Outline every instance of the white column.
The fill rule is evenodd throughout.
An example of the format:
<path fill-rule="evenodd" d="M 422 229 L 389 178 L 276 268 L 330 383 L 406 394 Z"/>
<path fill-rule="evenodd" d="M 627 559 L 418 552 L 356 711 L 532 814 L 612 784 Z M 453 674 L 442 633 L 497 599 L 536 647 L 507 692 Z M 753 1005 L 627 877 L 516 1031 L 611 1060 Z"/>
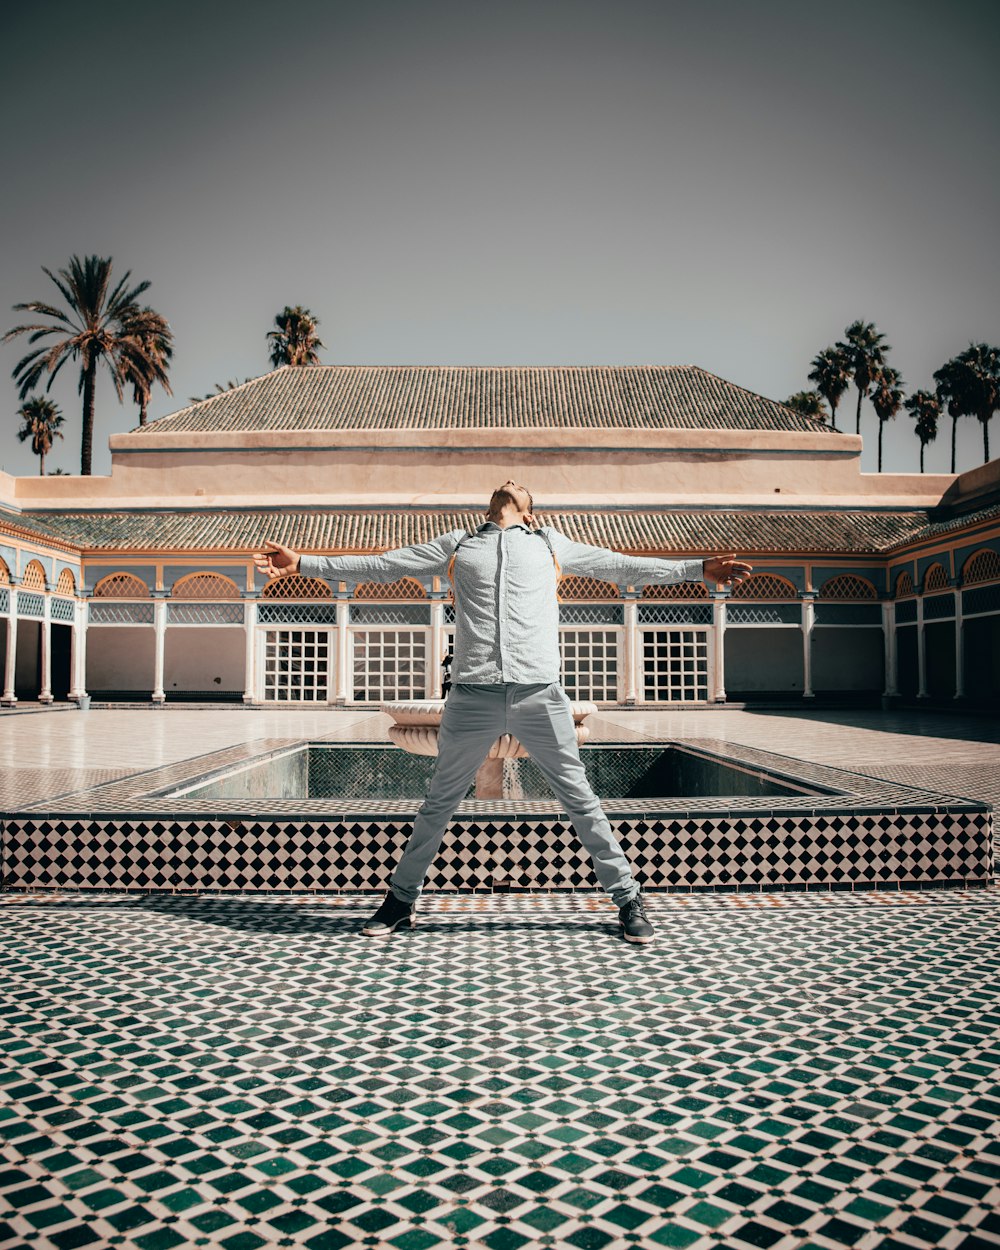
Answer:
<path fill-rule="evenodd" d="M 87 601 L 77 599 L 74 603 L 74 611 L 71 627 L 70 688 L 69 697 L 77 700 L 86 693 L 86 639 Z"/>
<path fill-rule="evenodd" d="M 167 605 L 166 601 L 158 598 L 154 603 L 154 627 L 155 633 L 154 676 L 152 696 L 152 701 L 156 703 L 165 703 L 165 693 L 163 688 L 164 670 L 165 631 L 166 627 Z"/>
<path fill-rule="evenodd" d="M 954 623 L 955 639 L 955 691 L 954 698 L 959 700 L 965 698 L 964 682 L 963 614 L 962 597 L 962 590 L 960 585 L 956 585 L 954 589 L 955 601 L 955 619 Z"/>
<path fill-rule="evenodd" d="M 353 691 L 351 683 L 352 675 L 350 671 L 350 644 L 349 631 L 350 605 L 347 599 L 338 599 L 336 613 L 337 617 L 336 636 L 336 703 L 342 706 L 346 704 Z"/>
<path fill-rule="evenodd" d="M 711 695 L 712 701 L 722 703 L 726 701 L 724 665 L 724 639 L 726 627 L 726 608 L 727 596 L 718 592 L 713 592 L 712 597 L 713 621 L 713 648 L 714 652 L 713 675 L 713 690 Z"/>
<path fill-rule="evenodd" d="M 811 675 L 811 656 L 812 638 L 815 621 L 815 605 L 813 597 L 810 595 L 803 598 L 801 602 L 801 623 L 803 654 L 803 698 L 809 699 L 814 697 Z"/>
<path fill-rule="evenodd" d="M 883 694 L 885 698 L 898 696 L 898 666 L 896 636 L 895 605 L 894 601 L 885 601 L 882 606 L 883 618 L 885 686 Z"/>
<path fill-rule="evenodd" d="M 640 683 L 639 670 L 639 636 L 637 611 L 638 603 L 636 598 L 626 598 L 624 602 L 624 619 L 622 668 L 624 681 L 622 693 L 624 701 L 627 705 L 634 705 L 637 701 L 637 691 Z"/>
<path fill-rule="evenodd" d="M 51 596 L 46 592 L 43 596 L 43 615 L 40 624 L 40 666 L 41 670 L 40 689 L 38 699 L 40 703 L 47 704 L 53 701 L 51 686 Z"/>
<path fill-rule="evenodd" d="M 256 683 L 256 640 L 258 613 L 258 607 L 256 598 L 246 598 L 244 602 L 245 660 L 245 676 L 243 702 L 248 705 L 257 702 Z"/>
<path fill-rule="evenodd" d="M 15 691 L 18 598 L 17 587 L 13 584 L 8 587 L 9 595 L 9 610 L 3 691 L 0 703 L 4 706 L 15 706 L 17 702 Z"/>
<path fill-rule="evenodd" d="M 926 677 L 926 657 L 923 594 L 916 597 L 917 613 L 917 625 L 918 673 L 918 683 L 917 698 L 927 698 Z"/>
<path fill-rule="evenodd" d="M 430 603 L 430 658 L 425 675 L 426 679 L 425 694 L 427 699 L 440 699 L 442 695 L 442 662 L 444 658 L 444 600 L 436 599 Z"/>

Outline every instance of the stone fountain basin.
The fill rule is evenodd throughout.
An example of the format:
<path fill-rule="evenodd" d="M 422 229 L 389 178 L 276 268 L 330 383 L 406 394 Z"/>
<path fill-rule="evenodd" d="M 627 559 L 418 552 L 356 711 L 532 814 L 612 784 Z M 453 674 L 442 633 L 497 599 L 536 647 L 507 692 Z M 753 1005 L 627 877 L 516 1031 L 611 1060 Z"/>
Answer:
<path fill-rule="evenodd" d="M 438 732 L 445 705 L 445 700 L 414 700 L 382 703 L 380 709 L 393 718 L 394 724 L 388 728 L 388 736 L 395 745 L 412 754 L 434 756 L 438 755 Z M 500 736 L 488 753 L 487 760 L 528 758 L 529 754 L 522 744 L 509 733 Z M 598 711 L 596 704 L 589 702 L 572 702 L 571 707 L 578 743 L 581 744 L 589 738 L 589 728 L 581 722 Z"/>

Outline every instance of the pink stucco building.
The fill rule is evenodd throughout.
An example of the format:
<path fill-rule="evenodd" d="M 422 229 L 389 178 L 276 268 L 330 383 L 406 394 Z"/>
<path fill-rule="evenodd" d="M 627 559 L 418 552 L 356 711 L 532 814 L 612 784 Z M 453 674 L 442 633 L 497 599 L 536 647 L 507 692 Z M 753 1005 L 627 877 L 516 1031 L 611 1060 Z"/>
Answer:
<path fill-rule="evenodd" d="M 4 702 L 69 698 L 347 704 L 438 695 L 452 617 L 447 582 L 333 590 L 299 579 L 269 587 L 255 573 L 249 555 L 268 536 L 312 552 L 379 551 L 480 522 L 491 489 L 511 475 L 531 488 L 539 517 L 577 539 L 638 554 L 702 555 L 735 550 L 751 557 L 756 574 L 730 595 L 689 586 L 645 590 L 568 578 L 562 585 L 563 680 L 574 696 L 604 704 L 703 704 L 727 701 L 911 698 L 996 704 L 1000 691 L 1000 461 L 961 475 L 862 474 L 860 437 L 836 432 L 696 367 L 321 367 L 281 369 L 111 440 L 110 477 L 0 477 L 0 621 Z"/>

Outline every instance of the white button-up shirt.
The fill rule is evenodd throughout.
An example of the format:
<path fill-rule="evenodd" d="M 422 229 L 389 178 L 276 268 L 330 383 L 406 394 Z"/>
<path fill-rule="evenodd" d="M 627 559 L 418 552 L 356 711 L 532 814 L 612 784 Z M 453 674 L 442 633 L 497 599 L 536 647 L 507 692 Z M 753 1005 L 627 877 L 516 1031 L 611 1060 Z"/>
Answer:
<path fill-rule="evenodd" d="M 699 581 L 703 579 L 703 561 L 635 557 L 573 541 L 550 527 L 532 530 L 519 523 L 504 528 L 487 521 L 473 534 L 456 529 L 429 542 L 370 556 L 301 556 L 300 574 L 336 583 L 391 582 L 410 576 L 425 583 L 434 577 L 445 577 L 455 555 L 452 573 L 455 592 L 455 634 L 452 680 L 455 684 L 552 683 L 560 680 L 559 617 L 554 553 L 563 576 L 586 576 L 624 586 Z"/>

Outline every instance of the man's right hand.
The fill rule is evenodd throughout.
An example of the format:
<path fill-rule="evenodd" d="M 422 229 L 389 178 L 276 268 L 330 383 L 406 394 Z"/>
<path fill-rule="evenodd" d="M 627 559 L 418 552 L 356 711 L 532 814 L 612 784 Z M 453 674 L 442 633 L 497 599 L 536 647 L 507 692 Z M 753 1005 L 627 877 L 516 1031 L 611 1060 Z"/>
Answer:
<path fill-rule="evenodd" d="M 290 548 L 272 540 L 266 540 L 265 544 L 266 550 L 253 554 L 253 560 L 257 569 L 272 579 L 287 575 L 299 573 L 300 554 Z"/>

